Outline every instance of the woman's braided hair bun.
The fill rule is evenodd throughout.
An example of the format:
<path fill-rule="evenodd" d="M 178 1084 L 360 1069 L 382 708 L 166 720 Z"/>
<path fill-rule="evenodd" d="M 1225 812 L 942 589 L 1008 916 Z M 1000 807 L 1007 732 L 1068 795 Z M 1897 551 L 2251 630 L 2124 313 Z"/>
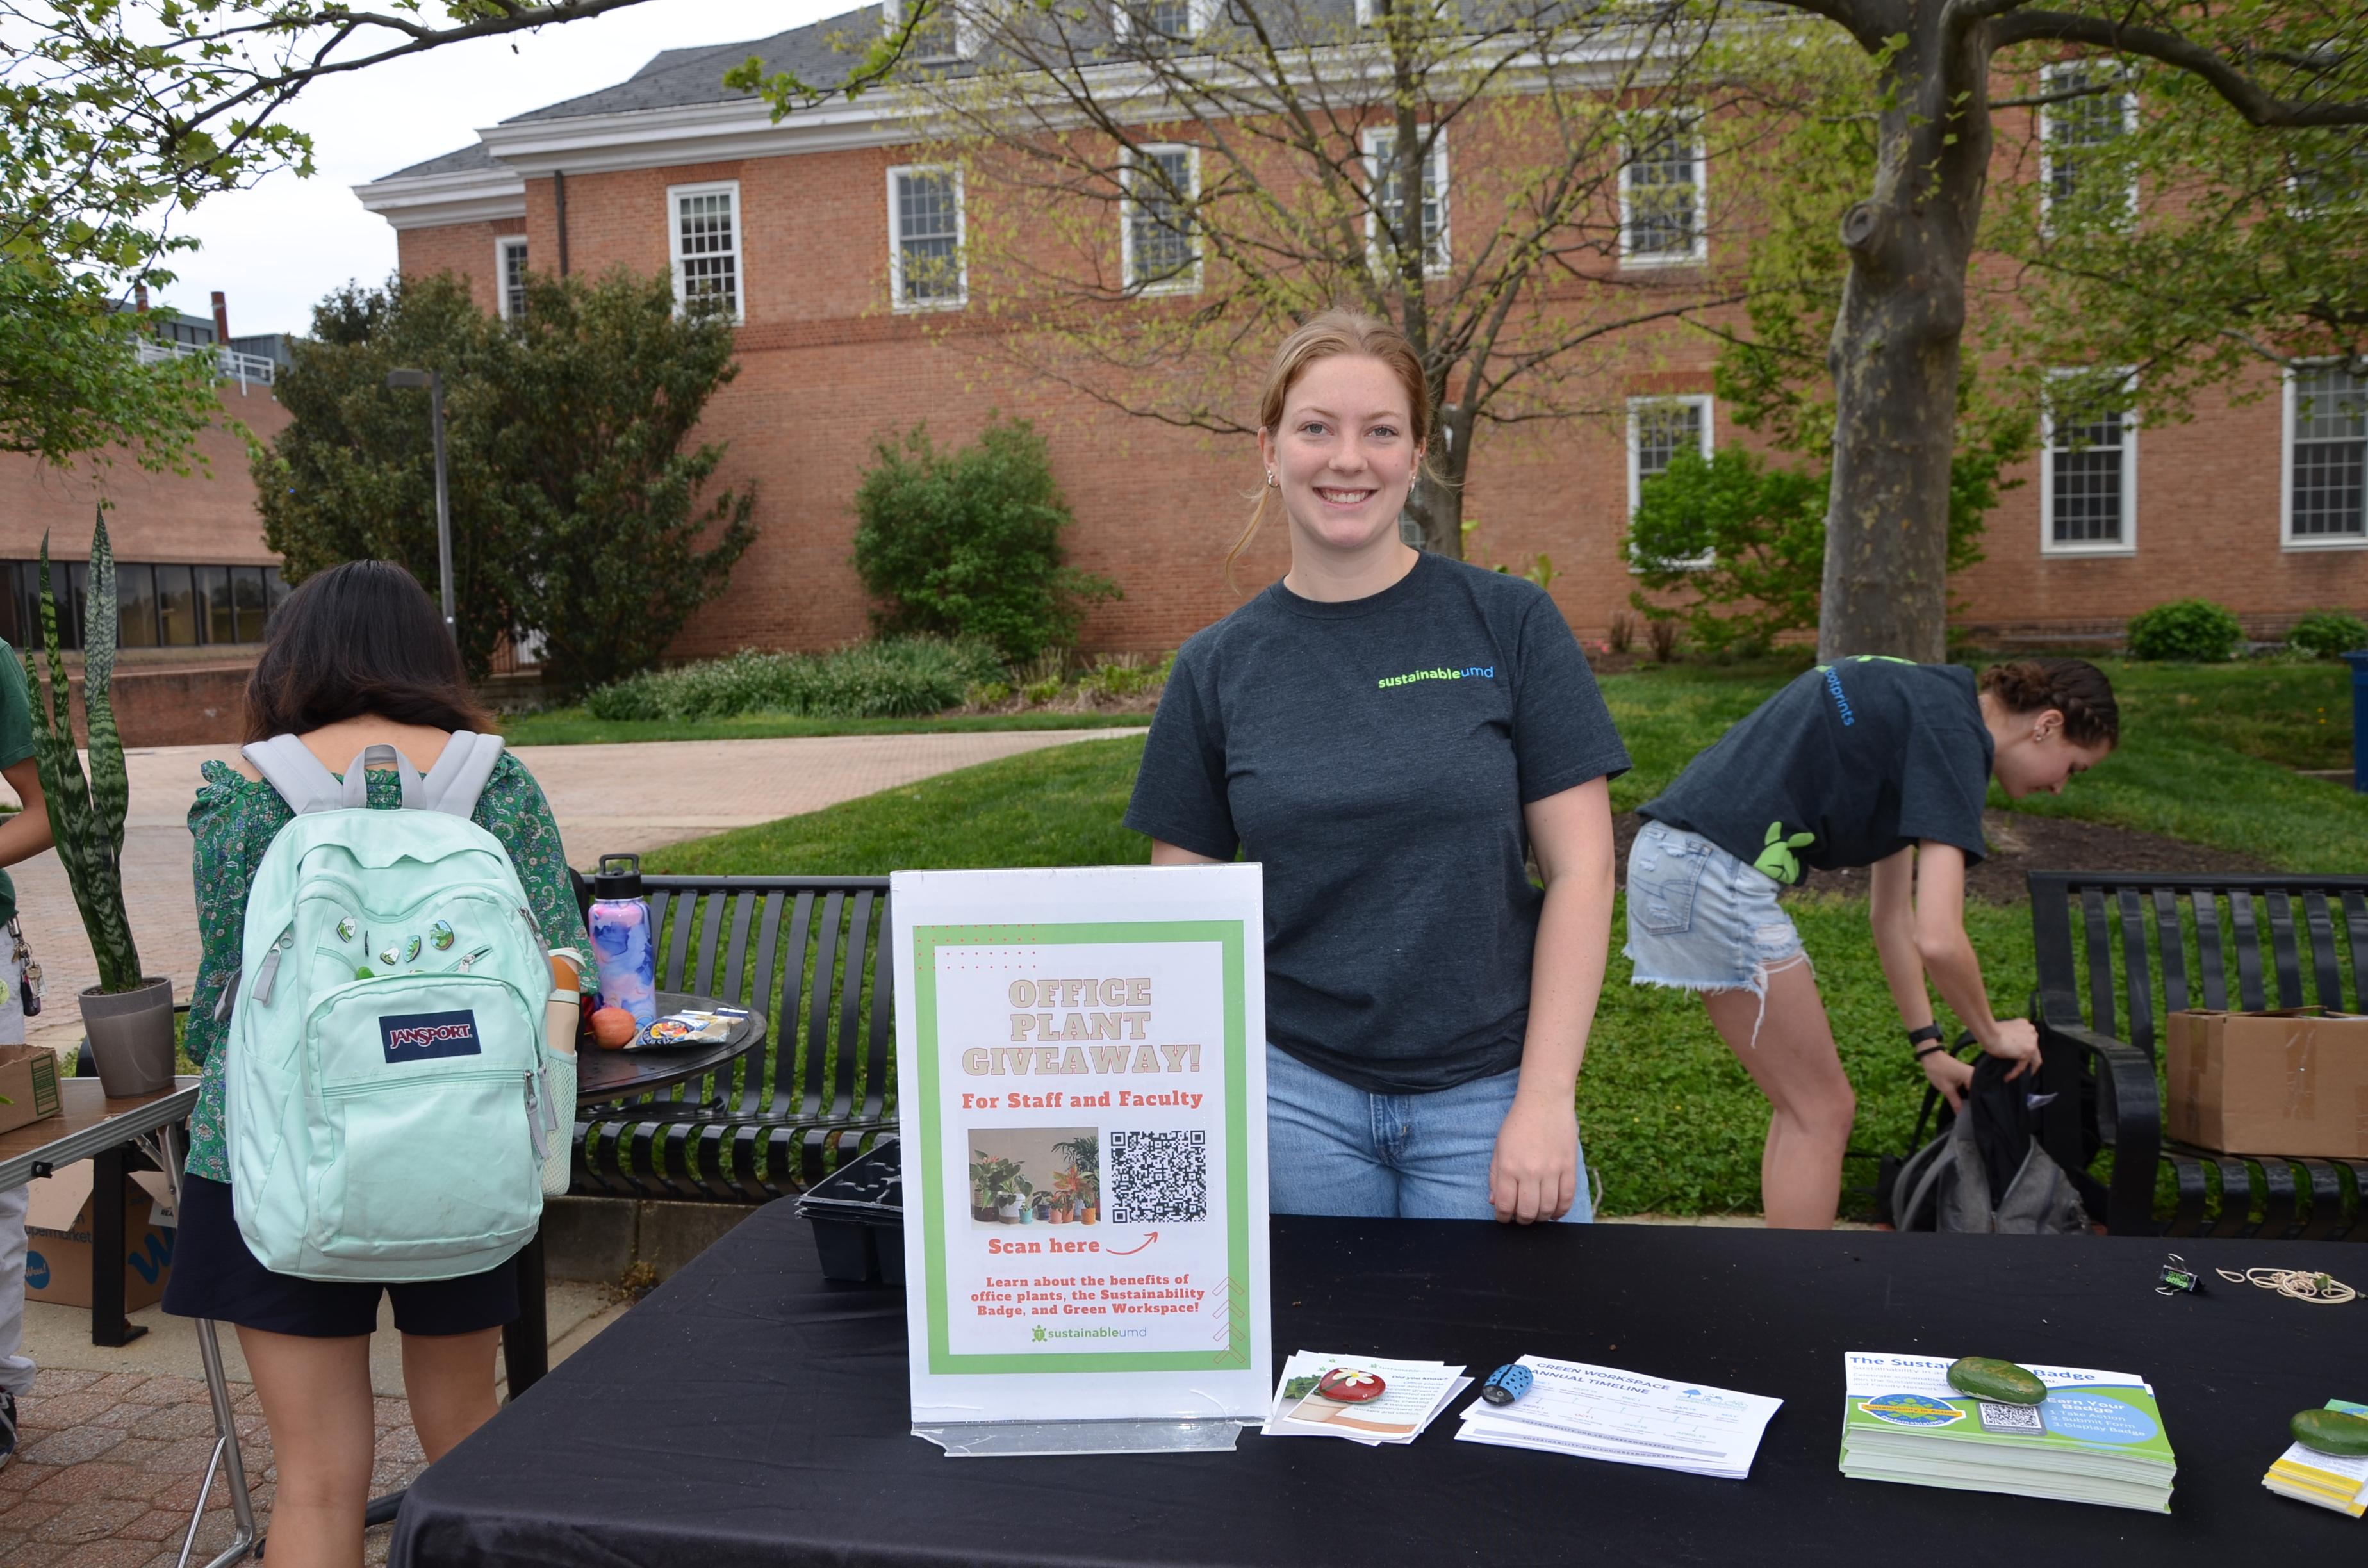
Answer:
<path fill-rule="evenodd" d="M 1996 697 L 2009 711 L 2022 715 L 2055 709 L 2064 715 L 2066 736 L 2077 745 L 2113 745 L 2118 743 L 2118 707 L 2108 677 L 2093 665 L 2079 659 L 2018 660 L 1991 666 L 1980 677 L 1980 689 Z"/>

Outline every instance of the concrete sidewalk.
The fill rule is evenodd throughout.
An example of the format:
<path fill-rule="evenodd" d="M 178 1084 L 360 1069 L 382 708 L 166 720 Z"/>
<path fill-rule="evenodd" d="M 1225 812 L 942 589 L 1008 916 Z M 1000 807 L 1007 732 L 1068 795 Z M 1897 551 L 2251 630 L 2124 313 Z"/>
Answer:
<path fill-rule="evenodd" d="M 518 748 L 552 804 L 573 865 L 588 870 L 600 854 L 632 852 L 805 812 L 951 770 L 1055 745 L 1110 738 L 1135 731 L 1069 730 L 707 741 Z M 233 745 L 139 749 L 126 754 L 131 784 L 123 869 L 126 902 L 146 972 L 173 978 L 176 998 L 187 1000 L 199 959 L 187 814 L 204 760 L 235 758 Z M 62 867 L 52 850 L 13 869 L 23 929 L 47 977 L 46 1011 L 28 1025 L 36 1042 L 70 1045 L 83 1034 L 75 994 L 96 982 L 96 964 Z"/>
<path fill-rule="evenodd" d="M 19 1453 L 0 1473 L 0 1563 L 20 1568 L 174 1568 L 214 1439 L 193 1323 L 149 1307 L 130 1315 L 151 1332 L 120 1349 L 89 1344 L 89 1313 L 83 1310 L 36 1302 L 28 1304 L 26 1346 L 40 1365 L 32 1394 L 21 1401 Z M 376 1398 L 373 1495 L 406 1487 L 425 1467 L 401 1382 L 399 1335 L 382 1331 L 371 1339 L 371 1382 Z M 259 1522 L 267 1525 L 277 1478 L 269 1439 L 232 1328 L 220 1333 L 251 1494 Z M 553 1366 L 628 1311 L 631 1303 L 603 1286 L 553 1281 L 548 1294 Z M 192 1562 L 203 1563 L 227 1546 L 235 1528 L 224 1484 L 216 1483 Z M 381 1527 L 365 1537 L 365 1562 L 383 1563 L 392 1527 Z M 393 1327 L 382 1304 L 381 1329 Z"/>

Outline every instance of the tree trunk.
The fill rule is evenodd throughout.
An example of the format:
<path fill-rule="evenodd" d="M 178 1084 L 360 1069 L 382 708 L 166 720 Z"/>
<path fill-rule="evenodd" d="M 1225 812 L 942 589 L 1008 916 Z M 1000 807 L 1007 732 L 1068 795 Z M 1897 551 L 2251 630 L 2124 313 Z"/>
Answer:
<path fill-rule="evenodd" d="M 1949 484 L 1967 271 L 1985 193 L 1990 142 L 1986 25 L 1943 26 L 1944 0 L 1910 0 L 1905 40 L 1885 69 L 1875 191 L 1844 215 L 1841 234 L 1851 261 L 1829 351 L 1837 403 L 1818 646 L 1821 661 L 1870 653 L 1930 662 L 1944 658 Z"/>
<path fill-rule="evenodd" d="M 1408 498 L 1407 514 L 1416 525 L 1420 548 L 1461 560 L 1463 555 L 1463 484 L 1467 471 L 1473 421 L 1468 412 L 1440 398 L 1434 404 L 1439 411 L 1426 463 Z"/>

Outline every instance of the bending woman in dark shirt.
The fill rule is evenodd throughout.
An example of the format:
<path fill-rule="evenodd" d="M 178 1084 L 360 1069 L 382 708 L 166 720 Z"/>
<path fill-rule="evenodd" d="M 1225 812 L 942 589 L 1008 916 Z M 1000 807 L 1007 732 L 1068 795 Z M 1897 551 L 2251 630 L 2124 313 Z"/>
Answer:
<path fill-rule="evenodd" d="M 1966 866 L 1985 854 L 1980 812 L 1992 776 L 2010 799 L 2061 790 L 2069 778 L 2103 759 L 2118 740 L 2118 711 L 2107 677 L 2083 660 L 2051 660 L 1995 665 L 1978 680 L 1965 668 L 1861 656 L 1804 673 L 1693 760 L 1668 790 L 1639 810 L 1647 822 L 1630 850 L 1627 947 L 1635 982 L 1699 991 L 1718 1030 L 1772 1104 L 1762 1168 L 1763 1205 L 1770 1226 L 1825 1229 L 1833 1223 L 1855 1103 L 1807 958 L 1776 893 L 1812 869 L 1872 867 L 1870 915 L 1879 956 L 1917 1062 L 1954 1107 L 1973 1071 L 1948 1052 L 1925 984 L 1926 975 L 1987 1052 L 2015 1062 L 2017 1077 L 2038 1061 L 2037 1033 L 2028 1021 L 1995 1017 L 1963 919 Z"/>

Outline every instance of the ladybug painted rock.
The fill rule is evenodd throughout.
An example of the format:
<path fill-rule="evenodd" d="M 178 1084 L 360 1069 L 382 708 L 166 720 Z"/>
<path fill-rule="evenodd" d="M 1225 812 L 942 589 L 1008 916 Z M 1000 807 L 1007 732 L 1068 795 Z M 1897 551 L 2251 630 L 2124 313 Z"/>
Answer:
<path fill-rule="evenodd" d="M 1336 1369 L 1325 1374 L 1315 1392 L 1320 1396 L 1336 1402 L 1353 1403 L 1363 1403 L 1378 1398 L 1385 1392 L 1386 1383 L 1379 1375 L 1367 1371 Z"/>

